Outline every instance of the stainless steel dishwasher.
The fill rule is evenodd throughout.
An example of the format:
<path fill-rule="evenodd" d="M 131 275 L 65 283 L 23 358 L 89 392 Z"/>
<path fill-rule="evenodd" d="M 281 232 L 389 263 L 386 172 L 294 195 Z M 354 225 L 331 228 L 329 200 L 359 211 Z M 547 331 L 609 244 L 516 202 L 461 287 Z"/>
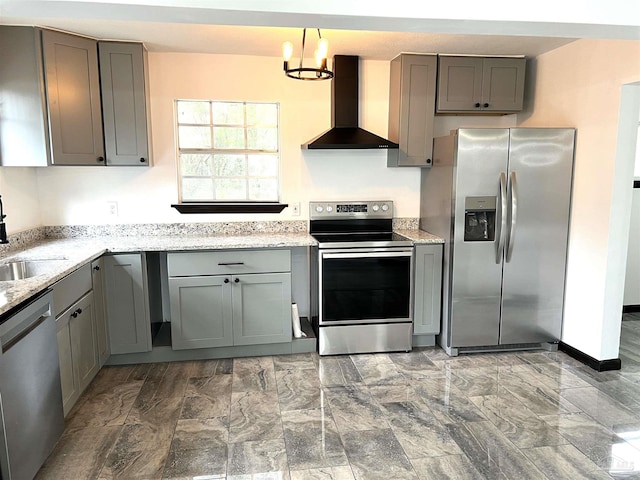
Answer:
<path fill-rule="evenodd" d="M 32 480 L 64 431 L 64 421 L 55 322 L 55 316 L 52 311 L 52 294 L 49 290 L 0 317 L 0 429 L 0 470 L 2 480 Z"/>

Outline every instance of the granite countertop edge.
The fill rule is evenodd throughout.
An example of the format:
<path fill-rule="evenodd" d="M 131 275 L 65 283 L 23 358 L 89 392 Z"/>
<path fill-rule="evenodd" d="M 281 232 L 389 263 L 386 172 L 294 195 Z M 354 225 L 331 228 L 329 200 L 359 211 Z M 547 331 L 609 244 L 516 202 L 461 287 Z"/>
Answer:
<path fill-rule="evenodd" d="M 22 260 L 33 260 L 54 259 L 63 260 L 45 274 L 18 281 L 0 282 L 0 315 L 4 314 L 84 265 L 107 253 L 158 252 L 261 248 L 285 248 L 317 246 L 317 241 L 306 232 L 284 233 L 172 237 L 166 236 L 115 237 L 110 236 L 98 237 L 65 238 L 59 239 L 49 238 L 35 242 L 9 254 L 0 256 L 0 263 Z M 444 243 L 441 238 L 420 230 L 397 230 L 398 233 L 411 239 L 415 244 L 432 243 Z"/>

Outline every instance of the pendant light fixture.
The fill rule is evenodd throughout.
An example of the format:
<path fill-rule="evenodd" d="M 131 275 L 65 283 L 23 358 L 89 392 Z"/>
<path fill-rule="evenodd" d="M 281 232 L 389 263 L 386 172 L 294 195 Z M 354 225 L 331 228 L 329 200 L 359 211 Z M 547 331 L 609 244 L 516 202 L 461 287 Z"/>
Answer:
<path fill-rule="evenodd" d="M 328 69 L 327 64 L 328 44 L 327 40 L 321 37 L 320 28 L 317 29 L 318 35 L 318 43 L 315 52 L 315 57 L 316 67 L 303 67 L 305 43 L 306 41 L 306 28 L 304 28 L 302 38 L 302 46 L 300 54 L 299 68 L 289 68 L 289 62 L 293 54 L 293 44 L 290 42 L 283 42 L 284 73 L 290 78 L 302 80 L 325 80 L 333 78 L 333 72 Z"/>

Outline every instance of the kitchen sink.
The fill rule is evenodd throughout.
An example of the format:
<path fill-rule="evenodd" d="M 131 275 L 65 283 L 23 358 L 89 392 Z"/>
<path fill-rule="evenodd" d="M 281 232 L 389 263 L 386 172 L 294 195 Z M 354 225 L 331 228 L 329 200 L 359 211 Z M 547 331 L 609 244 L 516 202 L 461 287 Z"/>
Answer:
<path fill-rule="evenodd" d="M 44 260 L 35 260 L 15 261 L 8 263 L 0 264 L 0 281 L 12 281 L 25 279 L 40 275 L 45 274 L 59 266 L 59 265 L 67 259 L 48 259 Z"/>

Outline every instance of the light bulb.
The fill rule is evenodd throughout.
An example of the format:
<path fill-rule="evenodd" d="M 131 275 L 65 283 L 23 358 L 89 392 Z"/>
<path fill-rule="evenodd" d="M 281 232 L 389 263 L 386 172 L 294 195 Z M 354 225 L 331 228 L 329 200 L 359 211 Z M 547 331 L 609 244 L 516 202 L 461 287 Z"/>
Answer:
<path fill-rule="evenodd" d="M 287 62 L 291 59 L 293 52 L 293 44 L 290 42 L 284 42 L 283 45 L 283 58 L 285 62 Z"/>
<path fill-rule="evenodd" d="M 319 50 L 315 50 L 314 54 L 317 68 L 322 68 L 323 61 L 324 59 L 320 54 L 320 50 L 318 49 Z"/>
<path fill-rule="evenodd" d="M 326 39 L 322 38 L 318 40 L 318 55 L 322 58 L 326 58 L 328 54 L 328 42 Z"/>

